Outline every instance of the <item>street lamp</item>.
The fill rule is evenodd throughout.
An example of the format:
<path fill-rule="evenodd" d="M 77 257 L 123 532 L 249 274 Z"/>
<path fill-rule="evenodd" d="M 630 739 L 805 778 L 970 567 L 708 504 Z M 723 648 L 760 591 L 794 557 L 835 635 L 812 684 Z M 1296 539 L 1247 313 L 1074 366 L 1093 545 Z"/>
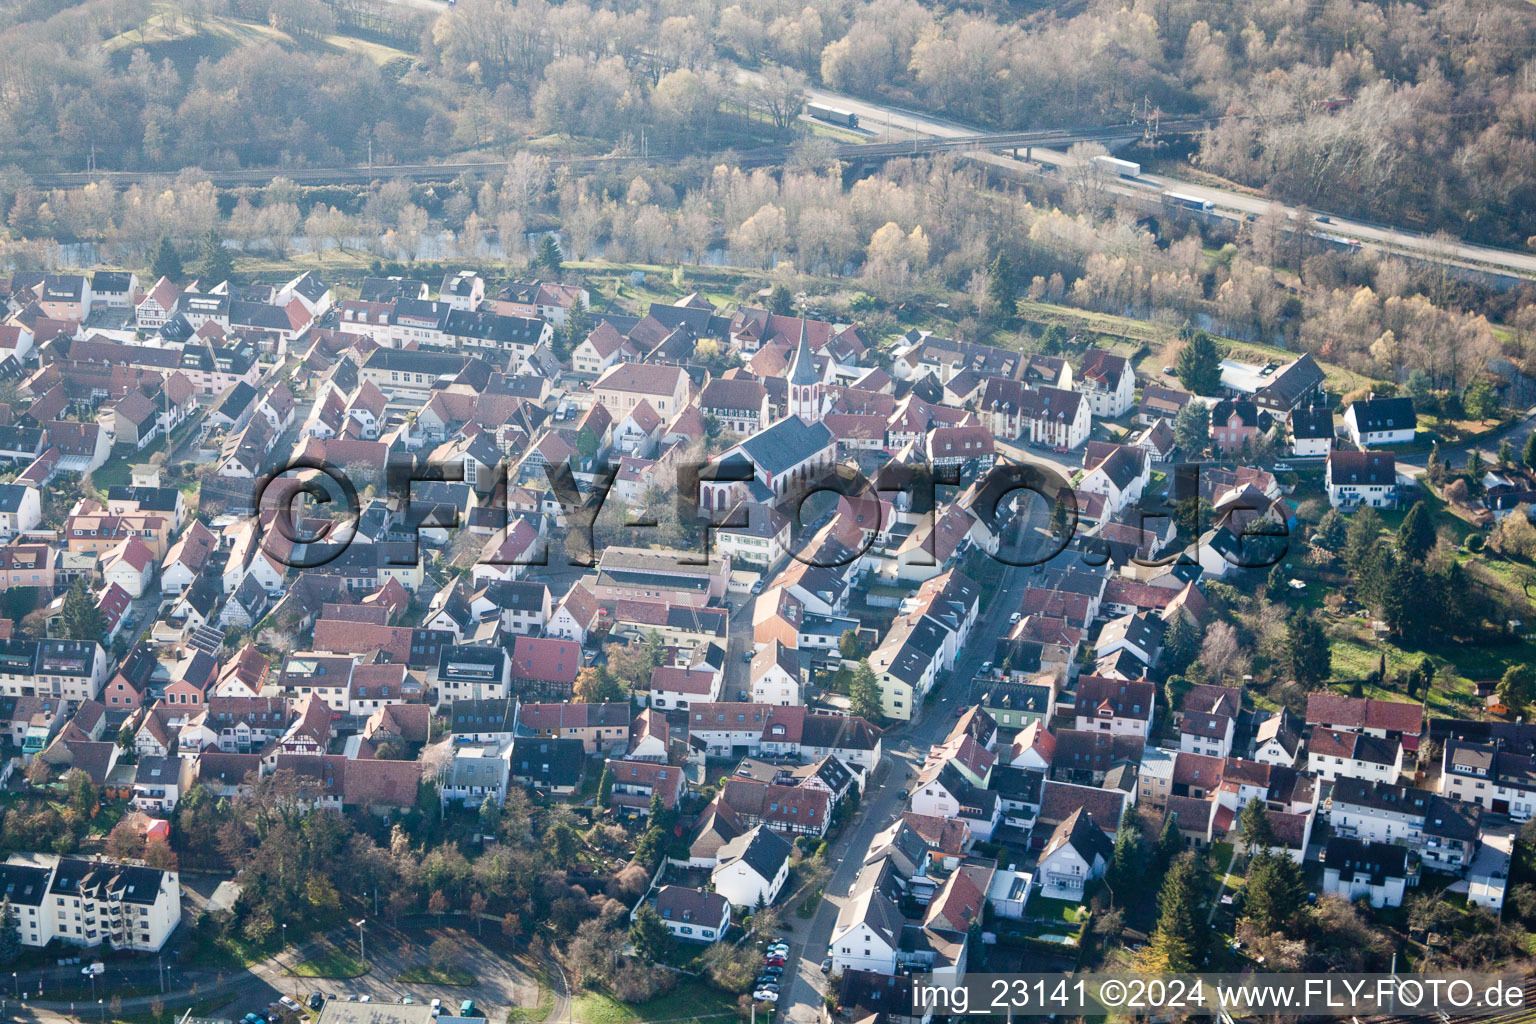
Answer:
<path fill-rule="evenodd" d="M 364 931 L 365 919 L 360 919 L 355 922 L 359 930 L 360 950 L 360 960 L 365 970 L 367 965 L 366 956 L 365 936 Z"/>
<path fill-rule="evenodd" d="M 104 1000 L 99 998 L 97 1000 L 100 1012 L 100 1016 L 102 1021 L 104 1022 L 105 1009 L 104 1006 Z"/>

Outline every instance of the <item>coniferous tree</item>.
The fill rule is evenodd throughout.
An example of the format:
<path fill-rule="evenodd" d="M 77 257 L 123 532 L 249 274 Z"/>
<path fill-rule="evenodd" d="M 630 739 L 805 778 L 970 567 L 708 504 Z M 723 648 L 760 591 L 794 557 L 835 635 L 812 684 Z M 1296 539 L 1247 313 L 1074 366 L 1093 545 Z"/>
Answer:
<path fill-rule="evenodd" d="M 1481 481 L 1485 473 L 1485 462 L 1479 449 L 1473 448 L 1468 458 L 1466 466 L 1466 474 L 1469 486 L 1475 490 L 1481 486 Z"/>
<path fill-rule="evenodd" d="M 218 284 L 227 281 L 233 276 L 234 266 L 232 254 L 216 231 L 210 230 L 203 238 L 200 251 L 201 274 L 211 284 Z"/>
<path fill-rule="evenodd" d="M 71 587 L 65 598 L 60 615 L 60 634 L 64 639 L 83 640 L 101 640 L 106 631 L 103 616 L 85 581 L 79 578 Z"/>
<path fill-rule="evenodd" d="M 599 811 L 606 807 L 609 801 L 614 783 L 614 776 L 612 771 L 605 767 L 600 777 L 596 805 Z"/>
<path fill-rule="evenodd" d="M 1209 444 L 1210 434 L 1210 419 L 1209 410 L 1201 403 L 1190 401 L 1176 413 L 1172 425 L 1175 443 L 1186 457 L 1193 458 L 1202 455 Z"/>
<path fill-rule="evenodd" d="M 1432 484 L 1438 486 L 1444 481 L 1446 470 L 1440 451 L 1438 442 L 1432 444 L 1432 448 L 1426 466 L 1426 476 Z"/>
<path fill-rule="evenodd" d="M 535 258 L 535 265 L 550 275 L 558 277 L 562 273 L 564 256 L 558 243 L 553 235 L 545 234 L 540 241 Z"/>
<path fill-rule="evenodd" d="M 1177 827 L 1175 815 L 1170 814 L 1166 817 L 1156 845 L 1155 858 L 1159 873 L 1166 872 L 1173 861 L 1184 848 L 1183 839 Z"/>
<path fill-rule="evenodd" d="M 1205 915 L 1204 882 L 1197 862 L 1192 854 L 1182 854 L 1173 863 L 1166 875 L 1158 896 L 1158 918 L 1148 946 L 1144 967 L 1162 972 L 1181 973 L 1193 971 L 1203 963 L 1205 937 L 1208 931 Z"/>
<path fill-rule="evenodd" d="M 1016 314 L 1017 308 L 1015 273 L 1011 262 L 1005 253 L 999 252 L 990 266 L 987 287 L 988 296 L 992 303 L 995 316 L 1001 319 L 1008 319 Z"/>
<path fill-rule="evenodd" d="M 1412 506 L 1400 526 L 1397 537 L 1398 550 L 1407 558 L 1415 562 L 1422 562 L 1433 548 L 1436 541 L 1436 535 L 1433 512 L 1420 500 Z"/>
<path fill-rule="evenodd" d="M 1264 801 L 1259 799 L 1250 799 L 1243 809 L 1239 819 L 1239 836 L 1244 845 L 1250 852 L 1265 851 L 1274 843 L 1274 833 Z"/>
<path fill-rule="evenodd" d="M 634 921 L 629 930 L 630 939 L 641 954 L 654 961 L 665 955 L 671 946 L 671 935 L 652 904 L 643 902 L 636 913 Z"/>
<path fill-rule="evenodd" d="M 1112 892 L 1119 893 L 1123 887 L 1129 887 L 1140 876 L 1142 869 L 1141 828 L 1128 807 L 1123 813 L 1116 835 L 1111 863 L 1108 870 Z"/>
<path fill-rule="evenodd" d="M 1312 537 L 1313 543 L 1329 551 L 1337 553 L 1344 547 L 1348 529 L 1348 521 L 1339 510 L 1330 508 L 1320 519 Z"/>
<path fill-rule="evenodd" d="M 1181 614 L 1175 617 L 1165 636 L 1163 654 L 1166 671 L 1172 674 L 1182 673 L 1192 664 L 1199 653 L 1200 646 L 1203 640 L 1203 629 L 1184 615 Z"/>
<path fill-rule="evenodd" d="M 1287 856 L 1276 856 L 1266 851 L 1257 856 L 1250 865 L 1246 884 L 1243 917 L 1260 933 L 1269 934 L 1287 927 L 1298 915 L 1305 903 L 1305 880 L 1299 867 Z"/>
<path fill-rule="evenodd" d="M 150 270 L 157 280 L 162 277 L 175 281 L 180 280 L 183 276 L 183 267 L 180 256 L 176 248 L 169 238 L 161 237 Z"/>
<path fill-rule="evenodd" d="M 883 708 L 882 692 L 877 678 L 866 657 L 860 661 L 855 671 L 850 687 L 850 711 L 870 721 L 876 721 L 882 716 Z"/>
<path fill-rule="evenodd" d="M 768 304 L 769 311 L 777 315 L 786 316 L 793 311 L 793 296 L 788 286 L 781 282 L 774 285 L 769 295 Z"/>
<path fill-rule="evenodd" d="M 1522 462 L 1527 468 L 1536 469 L 1536 432 L 1533 433 L 1527 437 L 1523 450 L 1522 457 Z"/>
<path fill-rule="evenodd" d="M 1331 653 L 1327 636 L 1320 622 L 1308 611 L 1304 609 L 1293 614 L 1287 625 L 1285 641 L 1285 655 L 1291 673 L 1298 683 L 1309 688 L 1317 686 L 1325 680 L 1331 671 Z"/>
<path fill-rule="evenodd" d="M 22 944 L 18 916 L 8 897 L 0 898 L 0 964 L 7 964 L 16 960 L 22 952 Z"/>
<path fill-rule="evenodd" d="M 1343 556 L 1345 567 L 1358 578 L 1361 574 L 1368 557 L 1376 546 L 1382 526 L 1380 517 L 1373 508 L 1365 507 L 1355 513 L 1348 525 Z"/>
<path fill-rule="evenodd" d="M 1221 382 L 1220 352 L 1205 331 L 1196 331 L 1190 340 L 1180 352 L 1175 367 L 1179 379 L 1186 389 L 1197 395 L 1214 395 L 1219 391 Z"/>

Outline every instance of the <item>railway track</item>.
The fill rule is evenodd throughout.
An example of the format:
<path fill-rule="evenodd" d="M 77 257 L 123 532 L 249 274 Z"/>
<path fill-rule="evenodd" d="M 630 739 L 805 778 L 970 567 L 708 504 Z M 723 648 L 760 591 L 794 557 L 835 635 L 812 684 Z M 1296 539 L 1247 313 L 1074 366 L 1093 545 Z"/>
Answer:
<path fill-rule="evenodd" d="M 1138 124 L 1126 124 L 1082 129 L 1048 129 L 883 143 L 841 143 L 833 150 L 839 159 L 851 161 L 872 161 L 935 153 L 1039 147 L 1064 148 L 1079 142 L 1104 141 L 1138 135 L 1145 129 Z M 317 168 L 280 168 L 203 172 L 209 181 L 220 186 L 261 185 L 280 175 L 305 185 L 364 184 L 376 180 L 400 178 L 415 181 L 446 181 L 465 175 L 477 177 L 500 172 L 507 165 L 503 160 L 457 163 Z M 164 172 L 100 171 L 41 174 L 32 177 L 36 186 L 60 188 L 79 187 L 103 181 L 121 187 L 172 177 Z M 769 166 L 787 161 L 794 151 L 788 146 L 767 146 L 737 152 L 734 157 L 739 166 Z M 551 157 L 551 164 L 582 169 L 593 169 L 649 161 L 638 156 Z M 1201 119 L 1179 119 L 1162 122 L 1159 133 L 1182 134 L 1202 130 L 1207 122 Z M 679 162 L 689 157 L 670 157 L 658 162 Z"/>
<path fill-rule="evenodd" d="M 1524 983 L 1522 1006 L 1503 1014 L 1490 1014 L 1486 1012 L 1471 1012 L 1463 1014 L 1442 1014 L 1433 1013 L 1414 1015 L 1375 1016 L 1359 1018 L 1357 1024 L 1483 1024 L 1490 1021 L 1498 1021 L 1504 1024 L 1517 1024 L 1524 1021 L 1536 1020 L 1536 978 Z"/>

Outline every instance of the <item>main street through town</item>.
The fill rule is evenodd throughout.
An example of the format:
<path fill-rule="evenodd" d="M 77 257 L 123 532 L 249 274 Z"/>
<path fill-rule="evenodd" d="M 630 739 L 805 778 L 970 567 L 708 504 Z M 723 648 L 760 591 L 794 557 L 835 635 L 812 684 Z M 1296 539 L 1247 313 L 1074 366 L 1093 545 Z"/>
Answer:
<path fill-rule="evenodd" d="M 785 914 L 793 929 L 788 935 L 794 972 L 780 1009 L 793 1024 L 811 1024 L 818 1019 L 829 979 L 820 973 L 820 964 L 826 956 L 836 919 L 875 836 L 894 822 L 906 808 L 906 789 L 921 766 L 929 747 L 942 740 L 955 723 L 954 710 L 963 706 L 982 663 L 991 658 L 994 640 L 1006 631 L 1011 610 L 1018 604 L 1008 598 L 1021 592 L 1032 567 L 999 564 L 995 584 L 987 588 L 988 597 L 937 701 L 919 704 L 920 717 L 916 722 L 887 730 L 883 760 L 865 792 L 859 812 L 832 846 L 828 859 L 833 866 L 821 903 L 809 923 Z M 1018 531 L 1017 550 L 1049 552 L 1054 545 L 1047 534 L 1050 508 L 1044 500 L 1034 497 L 1020 501 L 1021 513 L 1012 526 Z M 1023 461 L 1038 461 L 1033 453 L 1020 453 Z"/>

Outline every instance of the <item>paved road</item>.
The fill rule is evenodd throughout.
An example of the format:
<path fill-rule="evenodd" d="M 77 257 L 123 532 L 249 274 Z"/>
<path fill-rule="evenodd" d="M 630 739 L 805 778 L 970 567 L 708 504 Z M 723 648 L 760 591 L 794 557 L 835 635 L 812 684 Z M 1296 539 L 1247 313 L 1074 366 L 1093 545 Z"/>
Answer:
<path fill-rule="evenodd" d="M 1428 235 L 1330 215 L 1326 223 L 1314 219 L 1312 234 L 1336 240 L 1354 240 L 1371 247 L 1409 253 L 1431 260 L 1467 266 L 1487 266 L 1523 275 L 1536 275 L 1536 255 L 1461 242 L 1446 245 Z M 871 102 L 817 88 L 807 89 L 808 101 L 851 111 L 858 115 L 861 127 L 871 142 L 890 142 L 923 135 L 944 138 L 988 134 L 985 129 L 892 104 Z M 1229 219 L 1243 218 L 1278 208 L 1295 220 L 1303 215 L 1299 208 L 1277 203 L 1265 197 L 1196 184 L 1167 176 L 1145 174 L 1137 179 L 1109 183 L 1108 192 L 1142 199 L 1170 189 L 1211 201 Z M 1069 162 L 1065 153 L 1037 147 L 1029 154 L 1037 162 L 1061 166 Z M 755 77 L 752 71 L 740 71 L 737 80 L 748 81 Z M 1321 211 L 1313 209 L 1306 215 L 1315 219 Z M 998 156 L 993 162 L 1007 163 L 1007 158 Z"/>
<path fill-rule="evenodd" d="M 538 982 L 515 964 L 474 941 L 472 931 L 462 945 L 458 964 L 476 976 L 472 986 L 433 986 L 395 981 L 400 970 L 425 961 L 424 951 L 435 936 L 426 932 L 425 921 L 398 931 L 370 920 L 368 932 L 369 973 L 353 980 L 306 979 L 287 974 L 291 967 L 317 951 L 324 939 L 315 939 L 252 966 L 249 970 L 224 971 L 208 968 L 173 970 L 167 995 L 123 996 L 120 1011 L 126 1015 L 148 1011 L 157 1000 L 173 1010 L 216 997 L 228 997 L 230 1002 L 225 1017 L 263 1008 L 283 995 L 303 997 L 316 991 L 341 997 L 367 995 L 377 1001 L 397 1001 L 408 992 L 423 1001 L 441 997 L 445 1005 L 472 997 L 491 1020 L 503 1019 L 508 1007 L 537 1005 Z M 9 997 L 0 1009 L 0 1020 L 40 1021 L 49 1024 L 88 1019 L 95 1010 L 87 999 L 71 1000 L 48 999 L 49 985 L 82 983 L 77 967 L 23 973 L 22 990 L 30 996 L 24 1006 Z M 134 980 L 142 987 L 153 987 L 158 965 L 150 962 L 114 968 L 99 982 L 97 996 L 109 1003 L 115 987 Z M 329 934 L 331 939 L 355 938 L 355 928 L 347 924 Z M 43 999 L 35 996 L 41 976 Z M 558 1024 L 552 1013 L 549 1024 Z"/>
<path fill-rule="evenodd" d="M 994 639 L 1006 631 L 1008 619 L 1030 568 L 1006 566 L 982 609 L 937 704 L 923 707 L 923 717 L 914 724 L 887 731 L 885 758 L 865 794 L 859 814 L 833 846 L 829 858 L 834 867 L 821 905 L 808 925 L 795 918 L 790 963 L 795 964 L 787 999 L 781 1006 L 792 1024 L 810 1024 L 817 1020 L 828 981 L 820 972 L 820 963 L 827 955 L 833 927 L 875 835 L 890 825 L 906 807 L 906 784 L 922 763 L 929 747 L 942 740 L 955 723 L 954 710 L 962 706 L 982 662 L 990 657 Z M 1029 504 L 1021 531 L 1032 531 L 1038 544 L 1050 543 L 1039 532 L 1047 527 L 1050 509 L 1042 500 Z M 1035 453 L 1019 453 L 1027 460 L 1035 458 Z"/>
<path fill-rule="evenodd" d="M 1475 445 L 1441 445 L 1441 458 L 1448 468 L 1456 468 L 1465 464 L 1473 448 L 1477 448 L 1483 455 L 1486 463 L 1491 464 L 1502 441 L 1509 440 L 1519 458 L 1527 440 L 1536 430 L 1536 407 L 1532 407 L 1521 414 L 1510 426 L 1483 439 Z M 1400 455 L 1397 460 L 1399 471 L 1415 478 L 1422 476 L 1427 468 L 1428 452 Z"/>

